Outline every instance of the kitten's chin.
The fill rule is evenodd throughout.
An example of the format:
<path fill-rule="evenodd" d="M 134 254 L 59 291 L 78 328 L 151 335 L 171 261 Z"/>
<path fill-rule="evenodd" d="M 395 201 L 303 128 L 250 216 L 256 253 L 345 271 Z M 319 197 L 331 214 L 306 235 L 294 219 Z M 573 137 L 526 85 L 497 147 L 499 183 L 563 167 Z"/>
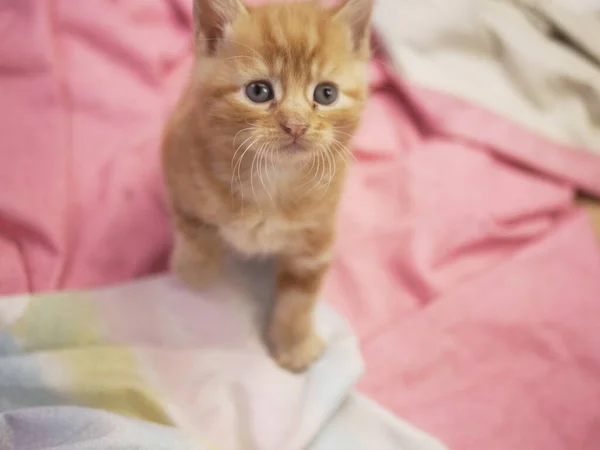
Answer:
<path fill-rule="evenodd" d="M 280 152 L 281 151 L 288 154 L 298 154 L 305 153 L 307 152 L 306 147 L 305 145 L 296 142 L 292 142 L 292 143 L 285 145 L 280 148 Z"/>
<path fill-rule="evenodd" d="M 276 161 L 281 164 L 286 164 L 293 163 L 291 164 L 300 163 L 309 160 L 313 155 L 311 148 L 307 143 L 301 142 L 293 142 L 289 143 L 286 143 L 279 146 L 278 150 L 274 151 Z"/>

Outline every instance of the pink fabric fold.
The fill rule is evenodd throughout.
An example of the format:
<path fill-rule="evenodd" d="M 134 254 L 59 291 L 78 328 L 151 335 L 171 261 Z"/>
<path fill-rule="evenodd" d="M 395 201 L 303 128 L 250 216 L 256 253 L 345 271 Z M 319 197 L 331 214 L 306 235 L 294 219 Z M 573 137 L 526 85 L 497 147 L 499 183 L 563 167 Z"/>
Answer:
<path fill-rule="evenodd" d="M 383 63 L 373 62 L 373 95 L 355 144 L 358 163 L 352 169 L 341 211 L 338 254 L 327 285 L 327 297 L 353 324 L 361 340 L 368 370 L 359 388 L 395 412 L 445 441 L 450 448 L 473 450 L 530 448 L 547 450 L 594 449 L 600 445 L 597 429 L 600 407 L 594 400 L 600 392 L 600 331 L 594 318 L 600 314 L 600 255 L 588 218 L 573 204 L 576 189 L 600 193 L 600 160 L 586 152 L 548 142 L 489 112 L 443 95 L 402 83 Z"/>

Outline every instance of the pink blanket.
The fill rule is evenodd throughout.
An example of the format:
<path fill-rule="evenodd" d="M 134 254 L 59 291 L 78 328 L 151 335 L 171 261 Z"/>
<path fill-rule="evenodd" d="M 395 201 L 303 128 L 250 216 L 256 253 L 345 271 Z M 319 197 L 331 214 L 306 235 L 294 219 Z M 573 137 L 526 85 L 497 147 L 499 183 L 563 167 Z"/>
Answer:
<path fill-rule="evenodd" d="M 398 414 L 441 438 L 452 448 L 464 450 L 542 449 L 547 450 L 597 449 L 600 444 L 600 326 L 600 257 L 586 217 L 572 205 L 576 187 L 600 195 L 600 161 L 587 153 L 546 142 L 489 113 L 440 94 L 404 85 L 378 62 L 373 62 L 373 95 L 355 145 L 358 163 L 353 167 L 341 211 L 338 256 L 325 290 L 330 301 L 352 322 L 361 339 L 368 369 L 361 388 Z M 157 159 L 161 123 L 185 79 L 191 60 L 189 2 L 185 0 L 70 1 L 0 0 L 0 143 L 0 293 L 90 287 L 128 279 L 163 269 L 170 242 Z"/>

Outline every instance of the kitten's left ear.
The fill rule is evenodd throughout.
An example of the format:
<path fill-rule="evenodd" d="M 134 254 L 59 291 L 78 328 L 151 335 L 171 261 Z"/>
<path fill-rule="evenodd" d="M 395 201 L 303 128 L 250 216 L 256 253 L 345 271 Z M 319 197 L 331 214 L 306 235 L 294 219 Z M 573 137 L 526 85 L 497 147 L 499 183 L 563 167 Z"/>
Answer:
<path fill-rule="evenodd" d="M 226 32 L 239 15 L 247 13 L 247 10 L 239 0 L 194 0 L 194 18 L 196 47 L 202 52 L 213 54 L 224 37 Z"/>
<path fill-rule="evenodd" d="M 342 20 L 349 24 L 355 49 L 363 48 L 368 41 L 370 29 L 372 12 L 373 12 L 374 0 L 342 0 L 340 5 L 334 8 L 334 16 L 336 20 Z"/>

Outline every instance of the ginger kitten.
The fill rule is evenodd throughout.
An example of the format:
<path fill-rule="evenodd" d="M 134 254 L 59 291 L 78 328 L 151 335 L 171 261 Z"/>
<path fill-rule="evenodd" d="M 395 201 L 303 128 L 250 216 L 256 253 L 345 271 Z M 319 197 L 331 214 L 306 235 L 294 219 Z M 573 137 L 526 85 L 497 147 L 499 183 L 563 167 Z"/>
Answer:
<path fill-rule="evenodd" d="M 228 246 L 246 257 L 273 256 L 277 259 L 276 296 L 266 332 L 266 340 L 272 355 L 279 365 L 291 371 L 302 371 L 321 355 L 324 345 L 313 329 L 313 311 L 322 281 L 332 258 L 335 218 L 349 153 L 347 145 L 358 124 L 367 92 L 367 64 L 369 56 L 369 31 L 373 0 L 346 0 L 336 7 L 324 7 L 313 1 L 245 7 L 237 0 L 195 0 L 196 44 L 197 63 L 192 77 L 167 125 L 163 145 L 163 163 L 176 229 L 176 241 L 171 263 L 173 269 L 188 284 L 198 287 L 209 281 L 219 272 L 224 248 Z"/>

